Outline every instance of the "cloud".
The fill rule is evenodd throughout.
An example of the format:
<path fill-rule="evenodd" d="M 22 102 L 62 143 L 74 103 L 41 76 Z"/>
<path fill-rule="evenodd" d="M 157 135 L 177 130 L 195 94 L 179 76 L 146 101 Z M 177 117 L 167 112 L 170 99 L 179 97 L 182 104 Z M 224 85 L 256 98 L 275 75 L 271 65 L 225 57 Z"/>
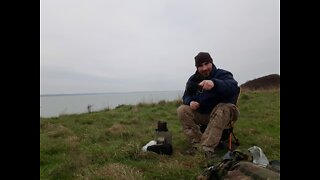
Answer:
<path fill-rule="evenodd" d="M 234 0 L 224 1 L 193 1 L 171 0 L 155 1 L 139 0 L 135 1 L 123 0 L 116 1 L 88 0 L 70 0 L 66 1 L 58 0 L 45 0 L 41 4 L 41 93 L 45 94 L 56 93 L 137 91 L 151 90 L 179 90 L 184 89 L 185 82 L 195 70 L 193 57 L 200 51 L 208 51 L 214 58 L 216 65 L 220 68 L 231 71 L 240 84 L 257 77 L 271 73 L 280 73 L 279 66 L 279 0 L 266 0 L 258 1 L 250 0 L 238 1 Z"/>

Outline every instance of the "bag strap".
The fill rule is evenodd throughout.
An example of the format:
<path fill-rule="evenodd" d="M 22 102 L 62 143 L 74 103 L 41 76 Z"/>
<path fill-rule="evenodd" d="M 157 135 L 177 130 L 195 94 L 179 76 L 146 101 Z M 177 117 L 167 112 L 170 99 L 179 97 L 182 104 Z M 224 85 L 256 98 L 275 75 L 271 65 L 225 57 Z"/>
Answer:
<path fill-rule="evenodd" d="M 231 149 L 232 140 L 232 135 L 235 140 L 235 145 L 239 146 L 240 145 L 238 137 L 237 139 L 233 131 L 234 128 L 232 124 L 231 125 L 231 120 L 228 124 L 228 125 L 230 128 L 229 127 L 230 132 L 229 137 L 228 148 L 231 152 L 232 148 Z"/>
<path fill-rule="evenodd" d="M 235 140 L 235 143 L 238 147 L 240 144 L 238 138 L 237 139 L 233 131 L 234 127 L 234 123 L 231 122 L 233 121 L 229 121 L 228 126 L 231 128 L 229 128 L 231 132 L 229 136 L 230 136 L 229 139 L 229 146 L 230 146 L 232 138 L 231 137 L 231 133 L 232 135 L 233 136 Z M 231 150 L 231 147 L 229 147 L 229 150 Z"/>
<path fill-rule="evenodd" d="M 233 135 L 233 136 L 235 140 L 235 143 L 238 147 L 240 144 L 238 138 L 237 139 L 234 133 L 232 128 L 231 134 Z M 231 135 L 230 134 L 230 136 L 231 136 Z"/>

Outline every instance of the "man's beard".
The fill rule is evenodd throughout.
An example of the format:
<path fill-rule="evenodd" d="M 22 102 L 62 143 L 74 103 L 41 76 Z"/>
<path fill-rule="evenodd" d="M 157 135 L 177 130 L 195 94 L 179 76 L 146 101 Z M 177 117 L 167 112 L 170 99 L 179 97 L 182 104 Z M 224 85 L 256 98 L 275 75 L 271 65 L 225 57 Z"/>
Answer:
<path fill-rule="evenodd" d="M 208 72 L 200 73 L 200 75 L 204 78 L 208 77 L 210 75 L 210 71 L 206 71 Z"/>

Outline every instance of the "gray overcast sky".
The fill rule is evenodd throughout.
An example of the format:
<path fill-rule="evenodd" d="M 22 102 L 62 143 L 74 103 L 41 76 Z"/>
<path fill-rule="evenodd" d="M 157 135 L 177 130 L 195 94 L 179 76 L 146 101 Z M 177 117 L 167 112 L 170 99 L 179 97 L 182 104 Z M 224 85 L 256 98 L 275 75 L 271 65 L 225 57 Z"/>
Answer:
<path fill-rule="evenodd" d="M 280 19 L 279 0 L 133 0 L 41 0 L 41 29 L 40 94 L 77 93 L 148 91 L 183 90 L 187 79 L 195 72 L 194 59 L 198 52 L 205 51 L 211 54 L 217 67 L 232 72 L 239 85 L 256 78 L 271 74 L 280 74 Z"/>

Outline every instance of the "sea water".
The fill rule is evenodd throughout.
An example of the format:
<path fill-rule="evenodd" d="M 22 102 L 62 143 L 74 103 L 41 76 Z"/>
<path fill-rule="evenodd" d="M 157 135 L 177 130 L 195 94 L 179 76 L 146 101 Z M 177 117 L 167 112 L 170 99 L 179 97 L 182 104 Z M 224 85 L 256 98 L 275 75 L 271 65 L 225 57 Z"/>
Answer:
<path fill-rule="evenodd" d="M 74 114 L 98 111 L 106 109 L 112 109 L 120 105 L 135 105 L 139 103 L 156 103 L 162 100 L 169 101 L 181 99 L 183 92 L 181 89 L 176 91 L 163 91 L 141 92 L 113 93 L 107 93 L 85 94 L 45 95 L 40 95 L 40 117 L 57 117 L 61 115 L 70 114 Z"/>

